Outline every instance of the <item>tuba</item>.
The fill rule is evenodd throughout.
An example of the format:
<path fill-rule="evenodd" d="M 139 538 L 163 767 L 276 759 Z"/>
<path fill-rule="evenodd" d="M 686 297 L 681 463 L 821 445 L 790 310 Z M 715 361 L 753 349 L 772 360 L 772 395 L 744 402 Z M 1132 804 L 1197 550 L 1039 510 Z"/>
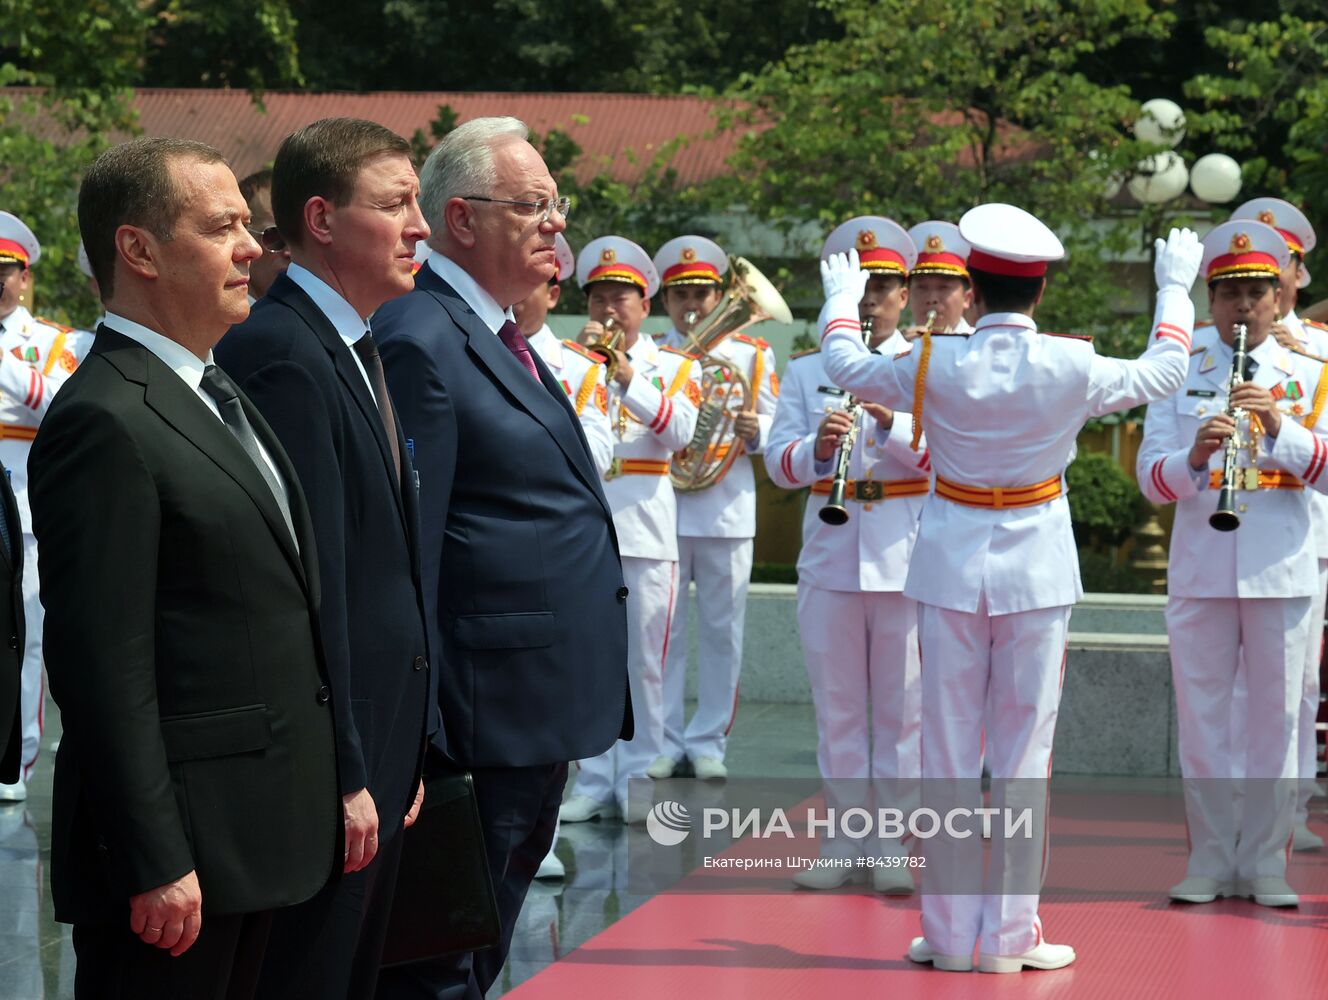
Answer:
<path fill-rule="evenodd" d="M 754 393 L 759 390 L 736 365 L 712 354 L 726 338 L 754 324 L 769 319 L 790 324 L 793 316 L 781 295 L 756 267 L 742 257 L 730 257 L 730 282 L 715 310 L 687 334 L 691 351 L 702 368 L 702 385 L 696 428 L 690 443 L 670 461 L 670 479 L 676 491 L 693 492 L 708 488 L 721 480 L 745 448 L 734 428 L 737 412 L 750 411 L 754 404 Z M 733 397 L 741 394 L 741 403 L 737 411 L 732 408 Z"/>
<path fill-rule="evenodd" d="M 605 376 L 606 383 L 611 382 L 614 376 L 618 364 L 616 353 L 620 348 L 623 338 L 623 331 L 613 316 L 608 316 L 602 324 L 606 334 L 605 339 L 585 345 L 590 351 L 598 353 L 604 358 Z"/>

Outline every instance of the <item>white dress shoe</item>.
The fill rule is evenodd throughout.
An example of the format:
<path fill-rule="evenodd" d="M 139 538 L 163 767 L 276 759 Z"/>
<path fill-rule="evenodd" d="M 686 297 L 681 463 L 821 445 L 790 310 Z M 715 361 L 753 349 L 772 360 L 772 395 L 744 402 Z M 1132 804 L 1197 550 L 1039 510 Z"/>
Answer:
<path fill-rule="evenodd" d="M 1188 876 L 1169 890 L 1169 897 L 1174 901 L 1199 904 L 1212 902 L 1220 896 L 1230 896 L 1235 893 L 1232 884 L 1212 877 L 1202 876 Z"/>
<path fill-rule="evenodd" d="M 727 768 L 721 759 L 711 756 L 702 756 L 693 760 L 693 769 L 695 777 L 700 780 L 712 781 L 725 780 L 728 775 Z"/>
<path fill-rule="evenodd" d="M 838 888 L 848 883 L 862 880 L 866 870 L 848 866 L 830 866 L 818 865 L 814 867 L 800 870 L 792 878 L 794 885 L 801 888 L 815 890 L 826 890 Z"/>
<path fill-rule="evenodd" d="M 564 879 L 566 874 L 564 865 L 551 848 L 546 856 L 542 861 L 535 875 L 535 879 L 554 881 Z"/>
<path fill-rule="evenodd" d="M 925 937 L 916 937 L 911 942 L 906 956 L 910 961 L 921 964 L 931 963 L 935 969 L 946 971 L 965 972 L 971 971 L 973 965 L 971 956 L 943 955 L 936 953 L 926 941 Z"/>
<path fill-rule="evenodd" d="M 895 867 L 878 866 L 871 869 L 871 882 L 874 892 L 890 895 L 907 895 L 913 893 L 916 887 L 912 874 L 907 866 Z"/>
<path fill-rule="evenodd" d="M 577 794 L 571 797 L 560 806 L 558 819 L 564 823 L 577 823 L 599 818 L 611 819 L 617 816 L 619 811 L 617 805 L 612 802 L 601 802 L 586 795 Z"/>
<path fill-rule="evenodd" d="M 21 778 L 17 782 L 10 784 L 0 784 L 0 802 L 21 802 L 26 800 L 27 796 L 27 791 L 26 784 Z"/>
<path fill-rule="evenodd" d="M 646 771 L 647 776 L 653 779 L 662 780 L 672 778 L 678 766 L 678 761 L 674 758 L 667 755 L 660 755 L 650 764 Z"/>
<path fill-rule="evenodd" d="M 1008 956 L 979 954 L 978 971 L 985 973 L 1019 973 L 1025 968 L 1049 970 L 1062 968 L 1072 963 L 1076 957 L 1075 951 L 1071 946 L 1054 944 L 1044 941 L 1022 955 Z"/>
<path fill-rule="evenodd" d="M 1294 851 L 1316 851 L 1324 849 L 1324 839 L 1311 831 L 1306 823 L 1299 823 L 1294 828 L 1292 846 Z"/>
<path fill-rule="evenodd" d="M 1249 896 L 1256 904 L 1269 907 L 1293 907 L 1299 905 L 1299 897 L 1284 878 L 1273 876 L 1264 876 L 1248 880 L 1242 884 L 1240 894 Z"/>

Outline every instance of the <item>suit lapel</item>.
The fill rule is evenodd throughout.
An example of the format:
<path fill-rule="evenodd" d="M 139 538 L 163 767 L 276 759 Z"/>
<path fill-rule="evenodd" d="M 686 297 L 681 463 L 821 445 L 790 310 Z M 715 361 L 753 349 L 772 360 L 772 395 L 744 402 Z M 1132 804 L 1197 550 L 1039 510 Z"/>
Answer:
<path fill-rule="evenodd" d="M 4 546 L 0 545 L 0 558 L 8 569 L 13 570 L 19 567 L 17 556 L 21 553 L 23 544 L 23 530 L 12 488 L 0 489 L 0 500 L 3 504 L 6 522 L 10 539 L 10 551 L 6 551 Z M 0 464 L 0 476 L 6 476 L 5 467 Z"/>
<path fill-rule="evenodd" d="M 124 377 L 143 384 L 145 404 L 239 485 L 256 506 L 305 587 L 309 586 L 309 577 L 274 496 L 259 471 L 228 429 L 188 385 L 147 348 L 103 325 L 98 331 L 93 349 L 107 355 Z M 261 441 L 278 463 L 293 499 L 298 490 L 298 482 L 271 430 L 242 394 L 242 404 Z M 301 515 L 297 518 L 292 504 L 292 518 L 301 534 L 308 523 L 308 515 L 301 503 Z M 312 548 L 313 540 L 300 537 L 301 547 Z"/>
<path fill-rule="evenodd" d="M 466 336 L 469 352 L 533 418 L 545 427 L 578 475 L 595 493 L 611 517 L 611 512 L 590 459 L 588 448 L 578 422 L 565 393 L 536 352 L 531 351 L 542 384 L 533 383 L 527 370 L 452 288 L 428 268 L 422 268 L 416 282 L 439 302 Z"/>
<path fill-rule="evenodd" d="M 395 495 L 398 512 L 404 523 L 406 518 L 401 495 L 403 484 L 396 479 L 396 472 L 382 419 L 374 399 L 348 347 L 332 323 L 307 294 L 285 275 L 281 275 L 267 294 L 295 312 L 307 325 L 327 352 L 344 390 L 354 401 L 376 443 L 389 480 L 396 483 Z M 405 471 L 405 464 L 403 459 L 403 476 Z"/>

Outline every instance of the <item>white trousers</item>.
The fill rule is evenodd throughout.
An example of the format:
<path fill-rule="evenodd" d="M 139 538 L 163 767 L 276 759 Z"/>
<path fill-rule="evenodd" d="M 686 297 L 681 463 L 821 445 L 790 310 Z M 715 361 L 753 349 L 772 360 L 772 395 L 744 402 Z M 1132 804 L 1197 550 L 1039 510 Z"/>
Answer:
<path fill-rule="evenodd" d="M 1295 781 L 1298 765 L 1296 740 L 1313 598 L 1171 598 L 1166 613 L 1178 715 L 1179 756 L 1184 779 L 1189 846 L 1187 874 L 1225 880 L 1284 875 L 1295 800 Z M 1243 659 L 1247 674 L 1244 748 L 1232 743 L 1232 700 L 1238 666 Z"/>
<path fill-rule="evenodd" d="M 922 924 L 925 939 L 941 955 L 971 955 L 976 943 L 985 955 L 1018 955 L 1042 941 L 1037 909 L 1040 886 L 1047 862 L 1046 813 L 1053 741 L 1064 669 L 1070 609 L 1067 605 L 991 617 L 984 595 L 974 613 L 918 605 L 922 659 L 922 764 L 924 804 L 932 800 L 936 788 L 949 805 L 980 806 L 984 752 L 994 783 L 992 808 L 1037 809 L 1036 838 L 1006 840 L 1003 851 L 994 850 L 985 879 L 982 873 L 982 840 L 976 837 L 930 848 L 923 881 Z M 927 892 L 934 875 L 944 879 L 946 891 Z M 983 893 L 956 891 L 981 884 Z"/>
<path fill-rule="evenodd" d="M 26 531 L 23 535 L 23 559 L 22 588 L 25 624 L 25 643 L 20 685 L 22 740 L 21 753 L 22 776 L 25 780 L 30 776 L 36 761 L 44 728 L 44 710 L 45 692 L 43 672 L 42 641 L 44 614 L 39 592 L 38 553 L 36 537 Z"/>
<path fill-rule="evenodd" d="M 601 802 L 616 802 L 621 806 L 627 803 L 629 779 L 644 778 L 647 767 L 662 752 L 664 743 L 663 698 L 663 674 L 677 589 L 677 562 L 623 556 L 622 563 L 625 584 L 629 590 L 627 604 L 629 684 L 634 722 L 634 737 L 629 741 L 619 741 L 599 756 L 581 761 L 573 791 Z"/>
<path fill-rule="evenodd" d="M 753 539 L 678 537 L 679 554 L 678 597 L 671 629 L 668 660 L 664 667 L 665 753 L 674 759 L 708 757 L 723 759 L 736 710 L 743 649 L 744 623 L 753 554 Z M 696 583 L 697 611 L 697 708 L 684 728 L 684 701 L 687 664 L 688 583 Z"/>

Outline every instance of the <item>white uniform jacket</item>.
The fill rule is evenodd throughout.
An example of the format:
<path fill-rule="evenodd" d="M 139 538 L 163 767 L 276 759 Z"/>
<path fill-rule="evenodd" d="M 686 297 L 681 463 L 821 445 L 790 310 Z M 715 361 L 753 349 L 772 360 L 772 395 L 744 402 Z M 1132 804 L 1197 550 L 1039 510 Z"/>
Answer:
<path fill-rule="evenodd" d="M 92 344 L 90 334 L 57 325 L 33 316 L 20 305 L 0 323 L 3 327 L 0 337 L 0 461 L 12 472 L 11 481 L 25 530 L 30 530 L 31 518 L 26 492 L 26 461 L 38 426 L 57 390 L 75 369 Z"/>
<path fill-rule="evenodd" d="M 803 543 L 797 566 L 800 580 L 824 590 L 856 592 L 896 592 L 903 591 L 928 483 L 930 466 L 924 441 L 917 452 L 911 451 L 912 421 L 907 406 L 896 411 L 891 429 L 887 431 L 865 413 L 859 415 L 860 430 L 851 459 L 849 478 L 909 484 L 906 495 L 868 503 L 847 500 L 849 522 L 836 526 L 824 523 L 817 514 L 828 498 L 814 491 L 808 498 L 803 519 Z M 826 413 L 844 408 L 850 397 L 827 378 L 821 352 L 815 351 L 792 358 L 786 368 L 779 404 L 764 456 L 769 477 L 781 488 L 795 489 L 833 478 L 836 458 L 817 464 L 814 453 L 817 430 Z M 897 330 L 879 348 L 892 354 L 910 347 Z"/>
<path fill-rule="evenodd" d="M 585 348 L 573 341 L 560 341 L 545 324 L 541 330 L 528 338 L 528 346 L 539 355 L 562 386 L 576 412 L 587 441 L 593 463 L 601 476 L 608 470 L 613 457 L 614 442 L 608 421 L 608 399 L 604 376 L 604 365 L 592 360 Z"/>
<path fill-rule="evenodd" d="M 1301 597 L 1314 595 L 1318 589 L 1316 553 L 1310 527 L 1309 495 L 1306 489 L 1261 489 L 1236 492 L 1241 527 L 1231 532 L 1218 532 L 1207 523 L 1217 506 L 1218 490 L 1211 487 L 1211 474 L 1223 468 L 1224 449 L 1214 452 L 1206 469 L 1197 473 L 1189 467 L 1188 456 L 1199 425 L 1225 410 L 1232 352 L 1211 325 L 1197 330 L 1185 382 L 1176 396 L 1149 405 L 1136 471 L 1144 496 L 1156 503 L 1177 504 L 1169 556 L 1168 593 L 1175 597 L 1242 598 Z M 1257 364 L 1251 381 L 1272 389 L 1284 414 L 1278 438 L 1260 437 L 1256 468 L 1286 471 L 1320 493 L 1328 489 L 1328 476 L 1323 475 L 1328 443 L 1301 423 L 1310 413 L 1324 366 L 1283 348 L 1271 336 L 1248 354 Z M 1249 450 L 1241 451 L 1238 465 L 1250 467 Z M 1248 420 L 1241 419 L 1242 434 L 1248 441 Z"/>
<path fill-rule="evenodd" d="M 697 413 L 694 400 L 700 395 L 697 367 L 689 356 L 656 345 L 648 336 L 641 336 L 627 352 L 634 374 L 626 389 L 613 379 L 608 388 L 608 420 L 615 439 L 613 464 L 606 475 L 605 493 L 613 512 L 621 556 L 672 561 L 678 559 L 675 494 L 666 469 L 674 453 L 688 445 L 695 428 Z"/>
<path fill-rule="evenodd" d="M 710 488 L 678 495 L 678 535 L 687 537 L 753 538 L 756 530 L 756 485 L 750 459 L 739 455 L 722 479 Z M 774 353 L 766 341 L 738 334 L 726 338 L 713 352 L 715 356 L 732 364 L 747 377 L 756 396 L 755 405 L 760 427 L 757 438 L 746 442 L 744 446 L 747 454 L 760 454 L 767 442 L 774 416 L 779 390 Z M 660 345 L 691 353 L 693 344 L 676 331 L 670 331 L 656 339 Z"/>
<path fill-rule="evenodd" d="M 963 487 L 1012 489 L 1061 479 L 1073 453 L 1076 437 L 1086 419 L 1172 395 L 1184 378 L 1193 323 L 1193 305 L 1184 290 L 1159 292 L 1156 318 L 1147 349 L 1136 361 L 1098 357 L 1087 340 L 1040 334 L 1030 316 L 1016 313 L 987 314 L 970 335 L 935 335 L 925 381 L 923 420 L 935 474 Z M 933 494 L 927 500 L 904 594 L 938 608 L 974 613 L 983 594 L 991 616 L 1072 604 L 1082 593 L 1068 504 L 1064 495 L 1035 507 L 996 509 L 962 506 Z M 911 407 L 922 348 L 892 357 L 871 355 L 862 344 L 856 302 L 843 295 L 831 298 L 822 312 L 826 371 L 837 384 L 864 398 L 906 411 Z"/>
<path fill-rule="evenodd" d="M 1320 358 L 1328 358 L 1328 328 L 1317 322 L 1301 320 L 1292 309 L 1282 320 L 1299 342 L 1303 351 Z M 1311 522 L 1316 540 L 1316 556 L 1322 560 L 1328 560 L 1328 496 L 1315 491 L 1310 497 Z"/>

